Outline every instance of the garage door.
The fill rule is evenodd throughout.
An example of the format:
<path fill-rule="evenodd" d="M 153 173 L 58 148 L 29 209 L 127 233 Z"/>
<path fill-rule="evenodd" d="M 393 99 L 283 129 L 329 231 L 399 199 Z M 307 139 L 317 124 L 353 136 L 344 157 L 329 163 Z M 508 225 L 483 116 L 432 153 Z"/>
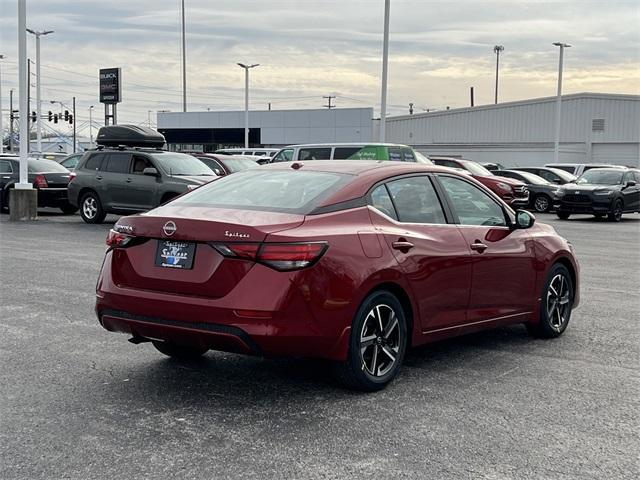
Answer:
<path fill-rule="evenodd" d="M 601 144 L 592 144 L 592 163 L 607 163 L 640 166 L 640 144 L 636 143 L 601 143 Z"/>

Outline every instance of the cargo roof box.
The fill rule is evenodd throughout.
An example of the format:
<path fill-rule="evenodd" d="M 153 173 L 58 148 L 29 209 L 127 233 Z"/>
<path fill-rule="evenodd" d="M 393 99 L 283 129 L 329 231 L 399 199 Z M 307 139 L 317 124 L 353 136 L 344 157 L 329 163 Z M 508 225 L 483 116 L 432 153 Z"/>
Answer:
<path fill-rule="evenodd" d="M 101 127 L 98 132 L 96 139 L 96 144 L 111 147 L 124 146 L 133 147 L 161 148 L 165 143 L 165 137 L 158 132 L 152 129 L 135 125 L 114 125 Z"/>

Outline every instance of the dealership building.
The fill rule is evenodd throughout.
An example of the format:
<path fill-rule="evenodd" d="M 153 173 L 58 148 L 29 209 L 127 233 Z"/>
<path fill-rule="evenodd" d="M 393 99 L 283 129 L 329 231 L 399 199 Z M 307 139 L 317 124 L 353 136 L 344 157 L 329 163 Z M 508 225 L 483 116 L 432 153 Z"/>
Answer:
<path fill-rule="evenodd" d="M 553 161 L 555 132 L 555 96 L 512 102 L 413 114 L 386 118 L 386 138 L 388 142 L 407 144 L 428 155 L 446 155 L 486 162 L 498 162 L 507 166 L 522 165 L 542 165 Z M 640 165 L 640 96 L 633 95 L 581 93 L 563 96 L 560 144 L 560 162 L 586 163 L 602 162 L 631 165 Z M 281 146 L 304 143 L 370 142 L 378 140 L 379 120 L 373 118 L 373 108 L 335 108 L 328 109 L 250 111 L 250 146 Z M 211 151 L 223 147 L 244 145 L 244 111 L 207 112 L 158 112 L 158 131 L 165 135 L 170 148 Z"/>

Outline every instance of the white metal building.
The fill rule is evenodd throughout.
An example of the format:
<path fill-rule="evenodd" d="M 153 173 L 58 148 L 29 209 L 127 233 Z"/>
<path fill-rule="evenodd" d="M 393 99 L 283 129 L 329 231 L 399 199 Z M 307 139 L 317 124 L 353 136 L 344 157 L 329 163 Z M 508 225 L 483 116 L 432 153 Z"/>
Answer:
<path fill-rule="evenodd" d="M 553 162 L 555 130 L 555 97 L 528 100 L 386 118 L 386 141 L 407 144 L 426 154 L 450 155 L 485 162 L 498 162 L 507 166 L 524 165 L 540 165 Z M 560 144 L 560 162 L 594 163 L 599 162 L 633 165 L 640 165 L 640 96 L 633 95 L 581 93 L 563 96 Z"/>
<path fill-rule="evenodd" d="M 373 135 L 373 108 L 334 108 L 332 109 L 282 110 L 250 111 L 249 116 L 250 133 L 249 138 L 251 146 L 281 146 L 304 143 L 347 142 L 371 142 Z M 244 142 L 244 111 L 227 111 L 221 112 L 205 111 L 201 112 L 159 112 L 157 117 L 158 131 L 164 134 L 169 146 L 191 149 L 213 150 L 217 148 L 231 146 L 242 146 Z"/>

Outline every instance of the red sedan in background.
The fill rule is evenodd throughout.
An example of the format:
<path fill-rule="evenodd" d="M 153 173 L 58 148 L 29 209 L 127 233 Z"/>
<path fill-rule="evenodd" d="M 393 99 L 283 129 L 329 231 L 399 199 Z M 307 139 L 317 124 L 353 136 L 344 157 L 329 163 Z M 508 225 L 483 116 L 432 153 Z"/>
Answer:
<path fill-rule="evenodd" d="M 578 305 L 579 270 L 571 245 L 548 225 L 536 224 L 530 212 L 514 211 L 489 190 L 465 174 L 417 163 L 325 161 L 275 164 L 226 176 L 146 213 L 121 218 L 108 235 L 106 256 L 97 285 L 96 313 L 104 328 L 129 334 L 133 343 L 151 341 L 159 351 L 174 357 L 196 357 L 212 349 L 268 356 L 316 357 L 333 360 L 338 378 L 351 388 L 369 391 L 381 389 L 397 375 L 407 348 L 443 338 L 501 325 L 523 323 L 538 337 L 557 337 L 567 328 L 572 309 Z"/>
<path fill-rule="evenodd" d="M 464 170 L 470 175 L 491 190 L 508 204 L 514 207 L 526 207 L 529 203 L 529 192 L 524 182 L 517 180 L 498 176 L 500 171 L 494 173 L 478 163 L 473 161 L 447 157 L 429 157 L 434 164 L 451 168 Z"/>

